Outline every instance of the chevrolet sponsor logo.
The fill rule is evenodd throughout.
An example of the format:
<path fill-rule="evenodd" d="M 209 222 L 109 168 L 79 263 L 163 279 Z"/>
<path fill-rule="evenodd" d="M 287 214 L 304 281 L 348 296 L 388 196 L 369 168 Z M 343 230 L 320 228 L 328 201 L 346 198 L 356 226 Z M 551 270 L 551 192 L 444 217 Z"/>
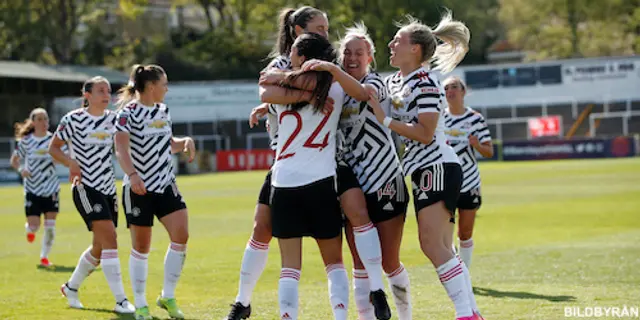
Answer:
<path fill-rule="evenodd" d="M 397 110 L 404 106 L 404 104 L 402 98 L 396 96 L 392 98 L 392 105 L 396 111 Z"/>
<path fill-rule="evenodd" d="M 38 155 L 46 155 L 48 152 L 48 150 L 46 149 L 36 149 L 34 153 Z"/>
<path fill-rule="evenodd" d="M 340 119 L 341 118 L 342 119 L 348 118 L 353 115 L 358 115 L 359 113 L 359 108 L 346 108 L 342 111 Z"/>
<path fill-rule="evenodd" d="M 155 120 L 149 124 L 148 127 L 159 129 L 160 129 L 166 126 L 167 125 L 167 121 L 161 120 Z"/>
<path fill-rule="evenodd" d="M 458 137 L 466 135 L 466 133 L 457 129 L 451 129 L 453 130 L 449 130 L 445 131 L 446 134 L 451 136 Z"/>
<path fill-rule="evenodd" d="M 104 140 L 111 137 L 111 136 L 109 133 L 105 132 L 95 132 L 91 134 L 90 133 L 90 137 L 96 138 L 100 140 Z"/>

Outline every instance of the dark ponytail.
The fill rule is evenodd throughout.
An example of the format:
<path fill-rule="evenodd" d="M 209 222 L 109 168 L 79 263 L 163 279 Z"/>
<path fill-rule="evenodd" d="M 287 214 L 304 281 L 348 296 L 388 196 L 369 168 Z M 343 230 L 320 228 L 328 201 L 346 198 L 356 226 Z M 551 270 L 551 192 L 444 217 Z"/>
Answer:
<path fill-rule="evenodd" d="M 306 29 L 308 22 L 320 14 L 324 15 L 325 13 L 318 9 L 308 6 L 304 6 L 296 10 L 288 8 L 282 10 L 279 16 L 279 27 L 277 41 L 268 57 L 274 58 L 283 55 L 288 56 L 291 50 L 291 47 L 297 37 L 295 27 L 299 25 L 302 29 Z"/>
<path fill-rule="evenodd" d="M 157 65 L 149 65 L 145 66 L 137 64 L 132 67 L 128 84 L 120 89 L 118 92 L 118 99 L 116 103 L 120 109 L 129 102 L 134 99 L 136 92 L 140 93 L 144 92 L 147 83 L 160 80 L 162 76 L 166 74 L 163 68 Z"/>
<path fill-rule="evenodd" d="M 103 82 L 110 86 L 110 85 L 109 81 L 105 78 L 101 76 L 96 76 L 84 82 L 81 92 L 82 92 L 84 96 L 85 93 L 92 93 L 93 87 L 95 84 L 99 83 L 103 83 Z M 89 107 L 89 101 L 85 98 L 83 97 L 82 102 L 83 100 L 82 107 L 86 108 Z"/>
<path fill-rule="evenodd" d="M 315 33 L 305 33 L 298 38 L 295 44 L 299 56 L 305 56 L 306 60 L 316 59 L 324 61 L 328 61 L 334 63 L 336 60 L 336 51 L 328 40 L 322 36 Z M 323 72 L 314 71 L 304 72 L 300 70 L 291 73 L 285 81 L 287 83 L 293 83 L 300 75 L 308 73 L 316 74 L 316 85 L 312 92 L 314 98 L 314 109 L 318 112 L 322 111 L 329 94 L 333 79 L 332 75 L 328 72 L 322 71 Z M 310 103 L 302 102 L 291 105 L 291 110 L 299 110 Z M 303 87 L 306 87 L 308 83 L 304 83 Z"/>

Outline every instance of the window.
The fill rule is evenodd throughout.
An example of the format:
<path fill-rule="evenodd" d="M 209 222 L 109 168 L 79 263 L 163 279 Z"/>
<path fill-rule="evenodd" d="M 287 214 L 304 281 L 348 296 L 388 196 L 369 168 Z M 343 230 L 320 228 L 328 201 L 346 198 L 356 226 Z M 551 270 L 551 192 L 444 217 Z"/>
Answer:
<path fill-rule="evenodd" d="M 499 77 L 498 70 L 482 70 L 478 71 L 465 71 L 465 79 L 468 86 L 473 89 L 497 88 L 499 84 Z"/>

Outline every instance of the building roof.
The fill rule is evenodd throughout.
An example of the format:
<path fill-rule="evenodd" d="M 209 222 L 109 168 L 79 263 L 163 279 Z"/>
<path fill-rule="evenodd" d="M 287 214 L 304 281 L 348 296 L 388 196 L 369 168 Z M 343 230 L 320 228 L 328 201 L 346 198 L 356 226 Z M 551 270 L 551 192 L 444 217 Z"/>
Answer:
<path fill-rule="evenodd" d="M 106 78 L 112 83 L 125 84 L 128 80 L 128 75 L 117 70 L 102 66 L 61 65 L 45 65 L 32 62 L 16 61 L 0 61 L 0 77 L 11 78 L 20 78 L 44 80 L 55 81 L 78 82 L 83 82 L 92 77 L 97 76 L 102 76 Z"/>

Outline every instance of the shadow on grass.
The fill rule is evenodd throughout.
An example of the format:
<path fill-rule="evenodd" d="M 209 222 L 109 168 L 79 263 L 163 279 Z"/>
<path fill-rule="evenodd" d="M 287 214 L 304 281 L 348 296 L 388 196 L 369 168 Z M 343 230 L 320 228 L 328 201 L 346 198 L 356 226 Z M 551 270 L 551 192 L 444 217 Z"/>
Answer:
<path fill-rule="evenodd" d="M 528 292 L 506 291 L 501 291 L 493 289 L 477 287 L 474 287 L 473 291 L 475 295 L 484 296 L 499 298 L 531 299 L 542 300 L 546 300 L 552 302 L 568 302 L 575 301 L 577 297 L 571 296 L 561 295 L 557 296 L 549 295 L 545 295 Z"/>
<path fill-rule="evenodd" d="M 85 309 L 80 309 L 77 311 L 86 311 L 104 313 L 111 314 L 114 316 L 109 320 L 135 320 L 134 314 L 121 314 L 115 313 L 112 309 L 96 308 L 83 308 Z M 153 316 L 153 320 L 171 319 L 167 316 L 168 317 L 159 317 Z M 187 320 L 196 320 L 198 319 L 186 318 L 184 319 Z"/>
<path fill-rule="evenodd" d="M 54 265 L 49 267 L 45 267 L 40 265 L 37 265 L 37 269 L 49 272 L 58 273 L 71 273 L 75 270 L 75 266 L 70 266 Z"/>

